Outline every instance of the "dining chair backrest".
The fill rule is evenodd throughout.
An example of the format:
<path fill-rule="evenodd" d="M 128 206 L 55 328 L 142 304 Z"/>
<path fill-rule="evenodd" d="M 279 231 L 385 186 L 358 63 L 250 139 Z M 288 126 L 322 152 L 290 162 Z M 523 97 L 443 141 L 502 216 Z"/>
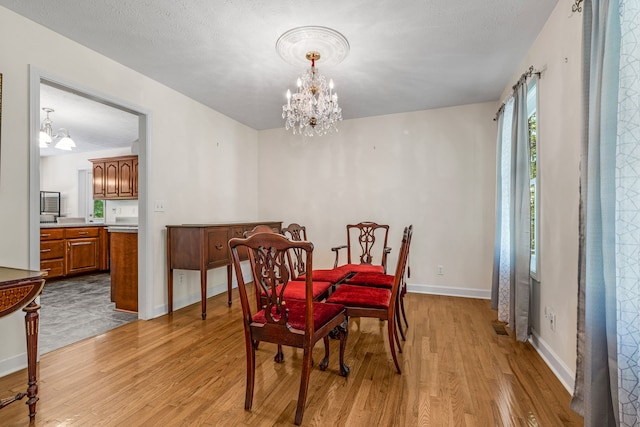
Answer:
<path fill-rule="evenodd" d="M 304 252 L 300 249 L 291 249 L 288 253 L 288 259 L 294 281 L 299 276 L 306 274 L 307 268 L 304 257 Z M 284 235 L 293 241 L 307 241 L 306 227 L 293 222 L 292 224 L 282 229 L 282 234 Z"/>
<path fill-rule="evenodd" d="M 369 265 L 380 265 L 384 267 L 384 271 L 386 271 L 387 256 L 391 249 L 387 246 L 389 230 L 389 225 L 378 224 L 374 222 L 361 222 L 357 224 L 349 224 L 346 226 L 347 234 L 347 245 L 336 247 L 331 249 L 336 253 L 334 267 L 338 267 L 339 255 L 340 249 L 346 249 L 347 253 L 347 260 L 346 264 L 350 265 L 354 264 Z"/>
<path fill-rule="evenodd" d="M 290 281 L 290 274 L 286 255 L 288 250 L 292 248 L 298 248 L 304 251 L 307 265 L 311 265 L 312 259 L 313 244 L 309 242 L 294 242 L 279 234 L 272 232 L 258 232 L 244 239 L 233 238 L 229 242 L 233 264 L 236 272 L 244 320 L 247 327 L 251 324 L 253 317 L 257 311 L 264 310 L 267 324 L 278 325 L 283 328 L 282 333 L 287 332 L 288 324 L 286 304 L 283 297 L 287 285 Z M 238 250 L 240 246 L 247 248 L 251 262 L 251 270 L 256 293 L 268 296 L 262 299 L 256 298 L 260 302 L 254 311 L 249 304 L 249 294 L 247 290 L 247 283 L 242 272 Z M 313 319 L 312 291 L 306 292 L 305 301 L 307 305 L 307 319 Z M 311 281 L 309 277 L 305 286 L 311 290 Z M 313 326 L 311 321 L 311 325 L 304 325 L 310 331 Z"/>

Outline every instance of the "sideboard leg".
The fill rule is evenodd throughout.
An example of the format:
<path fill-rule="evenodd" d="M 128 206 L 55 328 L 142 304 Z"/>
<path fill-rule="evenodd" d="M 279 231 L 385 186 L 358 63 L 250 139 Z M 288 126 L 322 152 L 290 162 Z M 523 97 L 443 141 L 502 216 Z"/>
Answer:
<path fill-rule="evenodd" d="M 230 307 L 232 304 L 232 269 L 231 264 L 227 264 L 227 272 L 228 298 L 228 306 Z"/>

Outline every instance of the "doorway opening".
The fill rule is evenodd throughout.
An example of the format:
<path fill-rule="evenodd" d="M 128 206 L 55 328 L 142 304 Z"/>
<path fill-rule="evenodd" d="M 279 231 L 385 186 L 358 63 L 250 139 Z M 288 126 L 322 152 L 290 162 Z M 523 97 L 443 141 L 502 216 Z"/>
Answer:
<path fill-rule="evenodd" d="M 61 194 L 61 220 L 67 219 L 71 228 L 75 222 L 89 226 L 107 225 L 109 219 L 113 221 L 124 212 L 128 223 L 136 223 L 138 227 L 138 314 L 106 309 L 89 312 L 89 307 L 108 306 L 110 302 L 110 272 L 87 272 L 81 275 L 74 274 L 47 281 L 41 299 L 41 336 L 53 335 L 46 329 L 50 326 L 59 329 L 61 339 L 53 339 L 54 345 L 42 341 L 41 353 L 69 344 L 71 326 L 75 321 L 76 341 L 99 334 L 109 329 L 138 318 L 147 319 L 151 317 L 150 305 L 152 289 L 147 258 L 151 254 L 146 250 L 147 232 L 150 221 L 147 217 L 146 188 L 148 168 L 146 158 L 148 113 L 137 107 L 65 81 L 31 68 L 31 129 L 30 188 L 31 206 L 30 261 L 32 269 L 41 269 L 40 244 L 40 216 L 36 203 L 40 191 L 52 186 Z M 91 169 L 87 162 L 89 158 L 98 158 L 128 154 L 138 154 L 138 200 L 115 201 L 110 207 L 109 201 L 93 199 L 90 189 Z M 63 155 L 57 153 L 54 146 L 40 147 L 39 134 L 42 108 L 47 108 L 55 132 L 58 127 L 65 127 L 68 135 L 74 138 L 77 149 Z M 79 309 L 60 310 L 54 315 L 47 314 L 61 302 L 69 307 L 79 299 Z M 57 227 L 61 221 L 55 223 L 44 227 Z M 101 315 L 104 325 L 99 325 Z M 49 111 L 58 107 L 55 113 Z"/>

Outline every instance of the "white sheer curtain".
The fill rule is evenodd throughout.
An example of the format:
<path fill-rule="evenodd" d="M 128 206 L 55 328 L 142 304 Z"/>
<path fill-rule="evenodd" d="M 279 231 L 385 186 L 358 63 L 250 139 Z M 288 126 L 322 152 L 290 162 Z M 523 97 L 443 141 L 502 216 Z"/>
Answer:
<path fill-rule="evenodd" d="M 529 338 L 530 328 L 529 314 L 530 308 L 530 259 L 531 255 L 530 238 L 530 189 L 528 117 L 527 112 L 527 76 L 526 72 L 514 87 L 513 97 L 506 103 L 504 108 L 498 116 L 498 137 L 496 227 L 492 291 L 492 307 L 498 310 L 498 320 L 505 321 L 516 333 L 516 338 L 521 341 L 525 341 Z"/>
<path fill-rule="evenodd" d="M 638 0 L 584 0 L 585 100 L 585 118 L 587 129 L 582 146 L 581 203 L 578 332 L 578 351 L 575 388 L 572 407 L 585 416 L 585 426 L 640 426 L 640 164 L 640 8 Z"/>

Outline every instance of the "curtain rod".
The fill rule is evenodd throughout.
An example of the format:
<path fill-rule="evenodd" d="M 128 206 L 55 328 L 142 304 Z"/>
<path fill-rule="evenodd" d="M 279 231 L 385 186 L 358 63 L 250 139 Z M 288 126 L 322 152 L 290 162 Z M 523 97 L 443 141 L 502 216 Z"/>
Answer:
<path fill-rule="evenodd" d="M 525 83 L 528 78 L 535 74 L 540 77 L 541 72 L 534 69 L 532 64 L 520 77 L 516 83 L 512 87 L 513 92 L 521 85 Z M 506 101 L 500 105 L 500 106 L 494 117 L 493 121 L 497 121 L 499 114 L 504 110 Z"/>

